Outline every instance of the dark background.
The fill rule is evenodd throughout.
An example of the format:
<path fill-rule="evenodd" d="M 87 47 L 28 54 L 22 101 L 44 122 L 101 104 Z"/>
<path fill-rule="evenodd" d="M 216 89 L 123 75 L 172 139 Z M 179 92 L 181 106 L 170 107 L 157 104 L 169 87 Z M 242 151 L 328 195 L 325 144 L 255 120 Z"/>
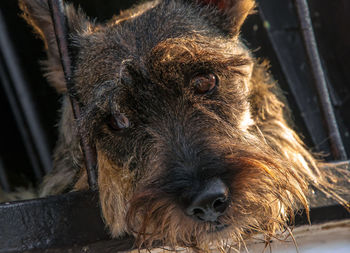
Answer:
<path fill-rule="evenodd" d="M 309 3 L 313 22 L 323 63 L 326 71 L 333 104 L 342 135 L 348 154 L 350 150 L 349 132 L 350 122 L 350 37 L 349 29 L 350 23 L 350 0 L 311 0 Z M 57 130 L 56 125 L 58 121 L 60 102 L 60 98 L 42 76 L 38 60 L 46 58 L 41 41 L 32 33 L 32 29 L 22 20 L 15 0 L 0 0 L 0 9 L 7 28 L 8 35 L 17 56 L 18 64 L 22 71 L 24 79 L 28 87 L 31 100 L 39 117 L 38 121 L 42 128 L 41 132 L 48 145 L 51 154 L 57 138 Z M 1 80 L 0 91 L 0 180 L 0 186 L 6 190 L 13 190 L 19 186 L 36 186 L 43 176 L 45 169 L 41 163 L 39 165 L 41 173 L 34 173 L 33 164 L 29 157 L 28 149 L 25 148 L 24 141 L 19 129 L 29 127 L 25 124 L 20 124 L 16 121 L 3 85 Z M 301 133 L 309 147 L 316 151 L 325 153 L 328 160 L 334 160 L 329 151 L 329 144 L 326 137 L 322 143 L 317 143 L 310 137 L 312 133 L 306 127 L 302 117 L 303 109 L 297 106 L 295 99 L 290 91 L 291 84 L 287 82 L 283 71 L 280 66 L 280 60 L 276 56 L 267 33 L 268 22 L 258 15 L 254 15 L 249 18 L 243 29 L 243 38 L 248 41 L 249 46 L 258 57 L 266 58 L 271 61 L 273 75 L 278 80 L 286 95 L 293 112 L 297 131 Z M 75 5 L 81 5 L 88 15 L 102 22 L 119 13 L 119 9 L 126 9 L 136 1 L 126 0 L 74 0 Z M 284 21 L 284 16 L 280 14 L 277 1 L 261 0 L 275 13 L 277 19 Z M 4 64 L 4 57 L 0 54 L 0 64 Z M 287 26 L 282 29 L 297 29 Z M 281 2 L 289 2 L 277 0 Z"/>

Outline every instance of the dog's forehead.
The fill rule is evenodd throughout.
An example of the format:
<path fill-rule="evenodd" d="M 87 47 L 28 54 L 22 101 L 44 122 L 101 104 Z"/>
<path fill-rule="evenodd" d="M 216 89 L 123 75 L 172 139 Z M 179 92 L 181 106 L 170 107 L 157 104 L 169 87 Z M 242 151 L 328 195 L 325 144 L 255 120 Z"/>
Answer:
<path fill-rule="evenodd" d="M 122 17 L 116 19 L 84 36 L 81 42 L 81 48 L 77 64 L 76 78 L 78 89 L 85 94 L 91 94 L 90 88 L 106 81 L 116 79 L 120 73 L 122 63 L 131 59 L 136 68 L 147 71 L 150 66 L 146 64 L 150 62 L 179 59 L 185 61 L 189 60 L 197 61 L 204 60 L 205 57 L 210 56 L 212 62 L 214 54 L 218 60 L 240 53 L 244 51 L 243 47 L 239 46 L 207 22 L 203 15 L 199 15 L 196 10 L 186 9 L 181 5 L 175 6 L 171 6 L 161 3 L 157 5 L 149 7 L 144 11 L 133 16 L 133 14 L 126 18 Z M 186 55 L 182 54 L 184 51 Z"/>
<path fill-rule="evenodd" d="M 166 6 L 162 3 L 147 9 L 140 14 L 133 16 L 131 13 L 129 18 L 116 19 L 105 25 L 101 25 L 94 30 L 87 32 L 80 37 L 78 42 L 80 49 L 76 62 L 76 76 L 79 83 L 76 85 L 86 87 L 87 84 L 94 85 L 113 78 L 118 74 L 121 63 L 126 59 L 133 59 L 137 64 L 141 64 L 149 57 L 152 50 L 161 42 L 171 38 L 188 37 L 198 35 L 207 36 L 210 30 L 207 25 L 199 21 L 200 17 L 191 10 L 181 10 L 181 5 L 177 6 Z M 198 22 L 192 22 L 197 19 Z"/>
<path fill-rule="evenodd" d="M 219 31 L 210 24 L 210 20 L 203 13 L 199 13 L 199 9 L 182 4 L 181 1 L 174 1 L 170 4 L 165 1 L 158 2 L 156 1 L 141 5 L 134 9 L 124 12 L 106 24 L 100 26 L 92 32 L 86 34 L 82 40 L 82 45 L 85 49 L 84 54 L 93 54 L 99 49 L 104 51 L 109 50 L 111 54 L 120 59 L 133 58 L 137 59 L 141 58 L 160 42 L 170 38 L 184 37 L 196 35 L 215 37 L 222 36 Z"/>
<path fill-rule="evenodd" d="M 116 47 L 120 49 L 118 53 L 123 58 L 141 58 L 148 54 L 151 50 L 161 42 L 172 38 L 189 37 L 198 35 L 207 36 L 211 33 L 215 33 L 214 37 L 217 36 L 214 29 L 212 29 L 203 21 L 199 15 L 189 10 L 180 10 L 184 7 L 181 5 L 174 7 L 163 4 L 160 4 L 139 14 L 131 17 L 125 20 L 123 19 L 117 19 L 108 26 L 104 29 L 104 39 L 108 45 L 109 44 L 114 41 Z"/>

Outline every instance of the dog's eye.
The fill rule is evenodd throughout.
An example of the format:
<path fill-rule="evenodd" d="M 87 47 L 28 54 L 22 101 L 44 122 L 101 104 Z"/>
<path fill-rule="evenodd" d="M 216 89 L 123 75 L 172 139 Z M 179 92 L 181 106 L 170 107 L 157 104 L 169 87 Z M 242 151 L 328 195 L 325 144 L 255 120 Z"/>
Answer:
<path fill-rule="evenodd" d="M 121 130 L 129 127 L 130 125 L 130 123 L 127 117 L 122 113 L 120 113 L 119 112 L 111 115 L 109 119 L 109 125 L 111 129 L 116 130 Z"/>
<path fill-rule="evenodd" d="M 218 78 L 213 74 L 207 74 L 205 75 L 199 75 L 195 77 L 191 80 L 191 83 L 194 88 L 196 93 L 200 94 L 204 94 L 209 92 L 213 90 L 217 85 L 218 81 Z"/>

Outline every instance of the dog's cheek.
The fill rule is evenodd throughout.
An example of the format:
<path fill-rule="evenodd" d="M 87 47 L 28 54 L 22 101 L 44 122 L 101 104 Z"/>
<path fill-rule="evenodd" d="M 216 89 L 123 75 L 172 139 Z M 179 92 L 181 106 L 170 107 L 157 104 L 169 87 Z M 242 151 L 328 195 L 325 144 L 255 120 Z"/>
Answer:
<path fill-rule="evenodd" d="M 134 176 L 132 172 L 126 168 L 119 167 L 112 163 L 102 151 L 98 151 L 98 167 L 99 171 L 98 180 L 100 200 L 103 216 L 110 230 L 113 237 L 118 237 L 126 232 L 125 218 L 128 206 L 128 202 L 133 191 L 133 180 Z"/>
<path fill-rule="evenodd" d="M 227 213 L 227 217 L 224 218 L 223 222 L 231 225 L 231 229 L 239 231 L 259 231 L 274 232 L 279 226 L 278 222 L 285 218 L 281 212 L 283 208 L 280 201 L 276 197 L 274 193 L 278 189 L 274 189 L 272 180 L 266 173 L 259 168 L 249 167 L 241 169 L 231 180 L 230 190 L 231 194 L 231 202 Z"/>

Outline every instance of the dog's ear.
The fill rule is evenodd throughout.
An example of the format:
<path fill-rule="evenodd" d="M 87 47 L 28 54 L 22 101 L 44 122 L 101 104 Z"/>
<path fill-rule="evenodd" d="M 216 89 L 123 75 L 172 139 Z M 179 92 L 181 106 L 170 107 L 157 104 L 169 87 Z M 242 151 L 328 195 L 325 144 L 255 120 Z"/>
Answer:
<path fill-rule="evenodd" d="M 66 90 L 63 71 L 62 68 L 53 25 L 47 0 L 19 0 L 19 6 L 23 13 L 22 15 L 29 25 L 30 24 L 43 41 L 47 55 L 47 59 L 42 62 L 46 77 L 51 85 L 60 93 L 64 93 Z M 90 29 L 91 24 L 81 10 L 77 10 L 70 4 L 66 4 L 64 7 L 66 12 L 70 39 L 74 38 L 75 33 L 76 34 L 84 33 L 82 32 Z"/>
<path fill-rule="evenodd" d="M 220 28 L 231 36 L 234 37 L 238 35 L 240 31 L 240 29 L 246 18 L 250 14 L 252 14 L 255 7 L 255 0 L 186 0 L 189 1 L 194 2 L 202 6 L 211 6 L 215 8 L 218 12 L 212 12 L 212 15 L 220 15 L 221 17 L 220 21 L 216 23 Z"/>

